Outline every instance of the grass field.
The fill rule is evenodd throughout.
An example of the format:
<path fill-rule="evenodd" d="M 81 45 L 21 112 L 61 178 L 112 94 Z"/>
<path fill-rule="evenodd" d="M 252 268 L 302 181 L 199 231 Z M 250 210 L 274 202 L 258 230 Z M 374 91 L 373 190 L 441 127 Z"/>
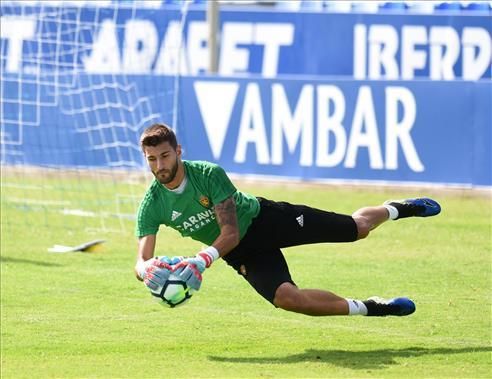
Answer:
<path fill-rule="evenodd" d="M 1 278 L 1 378 L 356 378 L 430 378 L 488 378 L 492 375 L 491 352 L 491 196 L 473 196 L 469 193 L 431 190 L 349 189 L 326 186 L 240 185 L 243 189 L 258 195 L 349 213 L 361 206 L 381 203 L 388 198 L 398 198 L 425 194 L 438 198 L 444 211 L 436 218 L 402 220 L 387 223 L 365 240 L 350 244 L 312 245 L 284 250 L 294 279 L 300 287 L 329 289 L 343 296 L 357 298 L 372 296 L 411 296 L 417 304 L 417 312 L 412 316 L 401 318 L 330 317 L 312 318 L 275 309 L 260 297 L 222 261 L 205 273 L 202 288 L 187 305 L 176 309 L 167 309 L 154 302 L 144 287 L 133 275 L 135 244 L 132 221 L 106 218 L 104 229 L 90 227 L 94 219 L 60 212 L 61 207 L 82 208 L 88 204 L 95 210 L 101 211 L 114 200 L 116 189 L 122 194 L 144 193 L 145 183 L 111 185 L 97 191 L 83 191 L 87 198 L 76 204 L 80 196 L 63 195 L 50 206 L 41 206 L 36 189 L 19 191 L 14 178 L 5 178 L 2 190 Z M 175 232 L 163 229 L 159 235 L 159 252 L 163 255 L 192 255 L 201 247 L 195 241 L 181 239 Z M 55 243 L 76 244 L 96 238 L 107 239 L 104 250 L 93 253 L 49 254 L 46 249 Z M 65 188 L 84 188 L 83 178 L 76 184 L 66 184 Z M 21 207 L 18 198 L 29 196 L 34 200 Z M 132 213 L 134 206 L 132 202 L 122 213 Z M 43 177 L 43 188 L 50 183 L 50 178 Z M 51 191 L 54 195 L 59 185 L 53 182 Z"/>

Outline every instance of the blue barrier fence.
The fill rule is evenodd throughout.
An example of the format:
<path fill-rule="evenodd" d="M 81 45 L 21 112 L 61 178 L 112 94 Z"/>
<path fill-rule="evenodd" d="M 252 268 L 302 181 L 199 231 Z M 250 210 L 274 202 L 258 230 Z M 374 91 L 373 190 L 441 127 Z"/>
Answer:
<path fill-rule="evenodd" d="M 217 161 L 230 172 L 299 178 L 452 184 L 467 186 L 492 186 L 492 145 L 491 16 L 356 15 L 352 14 L 222 11 L 221 16 L 222 48 L 220 59 L 221 75 L 216 77 L 201 75 L 207 65 L 205 11 L 191 10 L 186 21 L 183 60 L 176 59 L 180 51 L 169 47 L 180 13 L 176 10 L 69 8 L 58 14 L 55 8 L 45 7 L 42 21 L 34 21 L 38 7 L 2 7 L 2 163 L 65 167 L 89 167 L 142 168 L 144 164 L 138 145 L 139 133 L 152 122 L 161 121 L 171 124 L 176 116 L 178 133 L 185 150 L 185 158 Z M 177 83 L 171 74 L 180 62 L 187 62 Z M 173 114 L 175 91 L 178 87 L 179 115 Z"/>
<path fill-rule="evenodd" d="M 455 184 L 467 186 L 492 186 L 491 125 L 492 84 L 483 82 L 430 82 L 318 80 L 291 80 L 183 77 L 181 81 L 180 112 L 177 132 L 183 145 L 186 159 L 203 159 L 218 162 L 231 172 L 245 174 L 276 175 L 306 179 L 336 179 Z M 142 167 L 144 163 L 138 147 L 138 136 L 146 124 L 129 131 L 128 127 L 109 126 L 83 129 L 80 125 L 87 115 L 64 114 L 47 109 L 41 115 L 41 126 L 23 128 L 23 144 L 9 147 L 4 162 L 21 164 L 90 167 Z M 156 109 L 171 101 L 165 89 L 173 83 L 174 77 L 134 77 L 139 93 L 152 93 L 149 108 Z M 118 109 L 103 109 L 89 117 L 103 119 L 106 112 L 114 112 L 115 119 L 128 117 Z M 154 121 L 172 122 L 156 113 Z"/>

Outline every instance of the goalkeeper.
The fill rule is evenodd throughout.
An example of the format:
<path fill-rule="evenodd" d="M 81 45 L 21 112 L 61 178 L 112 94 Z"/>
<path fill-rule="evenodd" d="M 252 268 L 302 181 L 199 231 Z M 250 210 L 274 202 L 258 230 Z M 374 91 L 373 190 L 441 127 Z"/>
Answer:
<path fill-rule="evenodd" d="M 136 274 L 151 289 L 165 281 L 171 271 L 175 272 L 192 288 L 199 290 L 202 278 L 201 274 L 216 260 L 222 258 L 263 297 L 275 306 L 285 310 L 315 316 L 333 315 L 404 316 L 415 312 L 415 304 L 410 299 L 403 297 L 388 299 L 373 297 L 364 301 L 345 298 L 322 289 L 300 289 L 292 279 L 281 249 L 292 246 L 325 242 L 350 242 L 367 237 L 371 230 L 389 219 L 394 220 L 409 217 L 424 217 L 437 215 L 440 211 L 439 203 L 427 198 L 421 198 L 386 202 L 383 206 L 365 207 L 358 210 L 350 216 L 312 208 L 304 205 L 296 205 L 259 198 L 237 190 L 221 167 L 208 162 L 181 160 L 182 151 L 171 128 L 162 124 L 154 124 L 143 132 L 140 142 L 146 161 L 155 177 L 140 205 L 137 216 L 136 234 L 139 239 Z M 176 230 L 184 237 L 190 237 L 209 246 L 192 258 L 153 259 L 158 229 L 163 224 Z"/>

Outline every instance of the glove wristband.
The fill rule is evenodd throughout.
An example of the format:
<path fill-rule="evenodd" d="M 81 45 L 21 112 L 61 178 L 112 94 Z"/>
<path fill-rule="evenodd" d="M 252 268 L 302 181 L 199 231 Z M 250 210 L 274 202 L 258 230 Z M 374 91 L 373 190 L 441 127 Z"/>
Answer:
<path fill-rule="evenodd" d="M 196 255 L 198 257 L 204 260 L 206 268 L 210 267 L 212 263 L 220 257 L 218 250 L 214 247 L 210 246 L 205 249 Z"/>

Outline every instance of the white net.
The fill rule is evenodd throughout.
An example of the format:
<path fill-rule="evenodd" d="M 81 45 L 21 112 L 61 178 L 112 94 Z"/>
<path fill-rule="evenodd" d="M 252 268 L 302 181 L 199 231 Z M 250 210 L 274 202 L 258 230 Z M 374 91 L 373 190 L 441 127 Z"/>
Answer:
<path fill-rule="evenodd" d="M 121 2 L 1 1 L 1 62 L 0 93 L 2 188 L 2 227 L 17 222 L 41 226 L 71 228 L 74 224 L 97 230 L 127 230 L 144 187 L 144 164 L 138 141 L 141 131 L 153 122 L 177 123 L 178 108 L 177 77 L 161 76 L 139 75 L 141 68 L 135 59 L 145 54 L 145 36 L 131 38 L 142 19 L 140 12 L 154 12 L 147 6 L 142 9 L 142 2 Z M 168 15 L 174 22 L 184 26 L 187 8 L 185 2 Z M 167 52 L 173 49 L 179 66 L 182 31 L 171 41 L 166 41 Z M 135 45 L 134 54 L 122 54 L 130 42 Z"/>

